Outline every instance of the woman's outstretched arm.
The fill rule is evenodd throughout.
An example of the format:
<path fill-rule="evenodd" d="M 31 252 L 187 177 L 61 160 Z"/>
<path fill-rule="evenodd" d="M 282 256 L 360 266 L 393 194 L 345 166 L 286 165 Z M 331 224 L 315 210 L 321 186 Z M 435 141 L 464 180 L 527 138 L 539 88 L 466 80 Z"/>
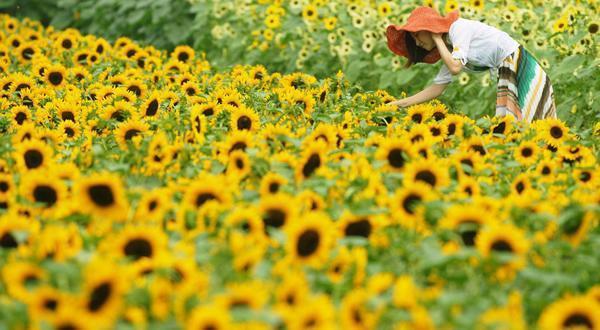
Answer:
<path fill-rule="evenodd" d="M 424 89 L 418 93 L 406 98 L 394 101 L 388 103 L 386 104 L 392 105 L 396 105 L 402 107 L 407 107 L 412 105 L 421 103 L 426 102 L 439 96 L 444 91 L 448 84 L 432 84 Z"/>

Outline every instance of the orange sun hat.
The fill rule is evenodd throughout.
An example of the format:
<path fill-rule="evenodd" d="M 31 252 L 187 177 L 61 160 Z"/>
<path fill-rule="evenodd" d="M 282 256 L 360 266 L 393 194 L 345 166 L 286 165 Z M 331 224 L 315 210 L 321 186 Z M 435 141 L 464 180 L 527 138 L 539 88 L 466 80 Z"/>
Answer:
<path fill-rule="evenodd" d="M 445 17 L 441 16 L 435 9 L 426 6 L 422 6 L 413 10 L 407 20 L 406 24 L 402 26 L 394 25 L 389 25 L 386 32 L 388 48 L 395 54 L 409 58 L 408 52 L 405 40 L 405 34 L 407 31 L 414 32 L 424 30 L 436 33 L 446 33 L 449 31 L 451 24 L 455 22 L 459 17 L 459 12 L 456 10 L 451 12 Z M 436 62 L 441 58 L 437 48 L 434 48 L 424 57 L 423 62 L 432 64 Z"/>

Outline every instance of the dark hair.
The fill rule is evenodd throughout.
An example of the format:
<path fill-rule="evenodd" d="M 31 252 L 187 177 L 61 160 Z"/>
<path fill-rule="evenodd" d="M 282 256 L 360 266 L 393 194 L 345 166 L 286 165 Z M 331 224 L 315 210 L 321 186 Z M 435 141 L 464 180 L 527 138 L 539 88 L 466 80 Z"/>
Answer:
<path fill-rule="evenodd" d="M 416 41 L 408 31 L 404 32 L 406 48 L 408 53 L 408 61 L 405 67 L 409 67 L 415 63 L 423 62 L 424 57 L 430 52 L 423 48 L 416 45 Z"/>

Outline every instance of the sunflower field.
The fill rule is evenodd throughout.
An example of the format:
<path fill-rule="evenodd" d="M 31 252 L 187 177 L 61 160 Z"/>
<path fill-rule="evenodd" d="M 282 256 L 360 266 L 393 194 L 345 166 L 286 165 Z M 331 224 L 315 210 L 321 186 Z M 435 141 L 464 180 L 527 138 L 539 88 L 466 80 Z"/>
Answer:
<path fill-rule="evenodd" d="M 216 69 L 207 53 L 184 44 L 168 49 L 145 45 L 123 35 L 113 41 L 72 28 L 56 29 L 39 21 L 2 14 L 0 26 L 0 329 L 545 329 L 600 329 L 600 231 L 598 225 L 600 217 L 600 125 L 586 116 L 585 126 L 569 125 L 559 118 L 526 124 L 507 117 L 468 116 L 438 100 L 400 110 L 385 104 L 397 98 L 385 89 L 369 91 L 351 81 L 343 69 L 318 78 L 307 69 L 286 73 L 258 64 L 235 64 L 227 69 Z M 569 57 L 570 65 L 584 63 Z"/>

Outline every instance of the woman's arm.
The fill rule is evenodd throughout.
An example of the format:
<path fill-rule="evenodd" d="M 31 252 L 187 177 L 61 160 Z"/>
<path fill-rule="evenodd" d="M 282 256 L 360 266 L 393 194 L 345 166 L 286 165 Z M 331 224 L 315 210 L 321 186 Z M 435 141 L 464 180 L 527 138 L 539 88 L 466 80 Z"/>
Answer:
<path fill-rule="evenodd" d="M 435 98 L 442 94 L 448 84 L 432 84 L 413 96 L 398 100 L 387 103 L 387 104 L 392 105 L 396 105 L 402 107 L 407 107 L 416 104 L 425 102 Z"/>
<path fill-rule="evenodd" d="M 452 55 L 446 46 L 442 38 L 442 33 L 432 33 L 433 40 L 444 63 L 448 68 L 449 71 L 454 75 L 458 74 L 462 70 L 463 64 L 458 60 L 452 58 Z"/>

